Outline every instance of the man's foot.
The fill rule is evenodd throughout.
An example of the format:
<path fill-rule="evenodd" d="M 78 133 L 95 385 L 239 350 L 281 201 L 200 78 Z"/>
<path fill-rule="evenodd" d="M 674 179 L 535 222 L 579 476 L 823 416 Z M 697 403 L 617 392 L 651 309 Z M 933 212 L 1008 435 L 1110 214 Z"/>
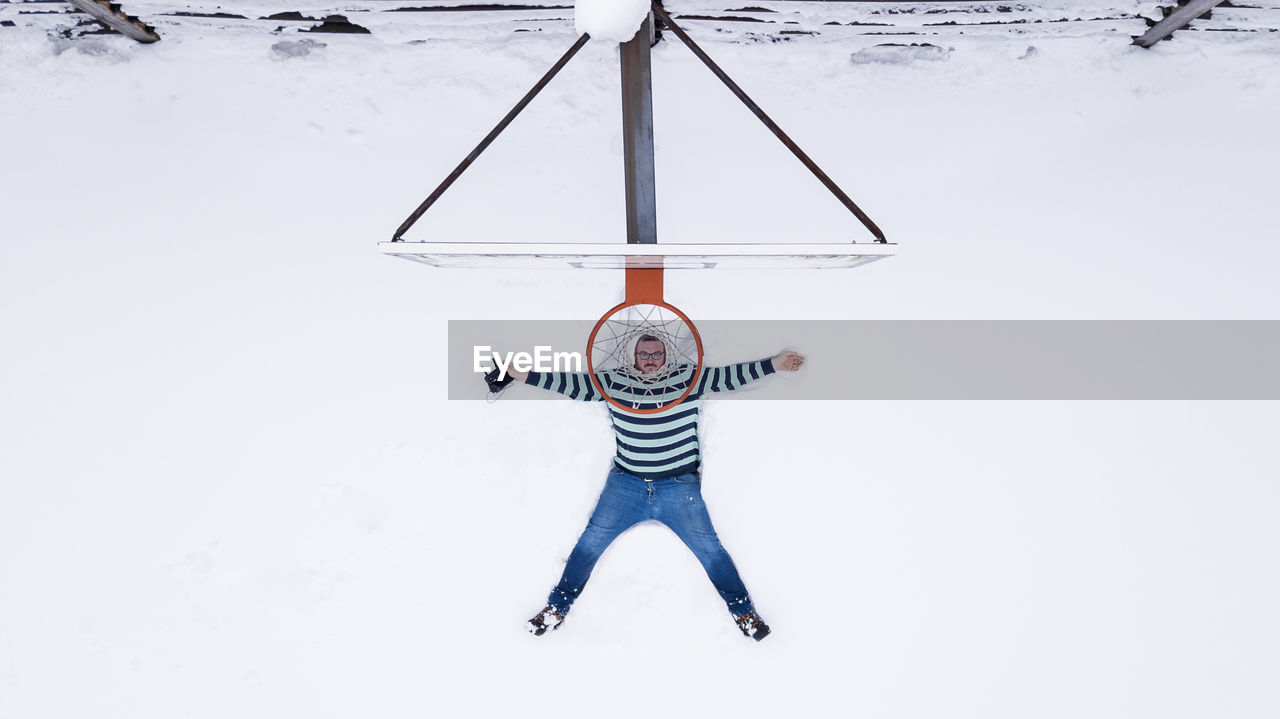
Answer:
<path fill-rule="evenodd" d="M 550 606 L 549 605 L 526 623 L 526 630 L 537 636 L 542 636 L 549 629 L 558 629 L 559 625 L 563 622 L 565 615 L 559 614 Z"/>
<path fill-rule="evenodd" d="M 742 631 L 745 636 L 761 641 L 771 633 L 769 626 L 758 616 L 755 611 L 754 611 L 734 617 L 738 627 Z"/>

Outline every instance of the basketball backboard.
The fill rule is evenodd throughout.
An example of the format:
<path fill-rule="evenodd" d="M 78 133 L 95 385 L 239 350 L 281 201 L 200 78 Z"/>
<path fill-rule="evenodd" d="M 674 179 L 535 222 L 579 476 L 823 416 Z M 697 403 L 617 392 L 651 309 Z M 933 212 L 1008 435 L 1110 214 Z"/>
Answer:
<path fill-rule="evenodd" d="M 379 242 L 379 250 L 385 254 L 439 267 L 550 269 L 563 268 L 602 269 L 650 268 L 675 269 L 797 269 L 852 268 L 895 255 L 896 244 L 877 243 L 671 244 L 474 242 L 398 242 Z"/>

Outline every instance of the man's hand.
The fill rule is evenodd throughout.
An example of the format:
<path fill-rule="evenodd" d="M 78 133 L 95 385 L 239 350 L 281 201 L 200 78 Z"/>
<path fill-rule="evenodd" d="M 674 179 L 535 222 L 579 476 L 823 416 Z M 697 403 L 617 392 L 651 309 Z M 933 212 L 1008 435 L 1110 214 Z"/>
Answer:
<path fill-rule="evenodd" d="M 514 379 L 517 383 L 524 383 L 529 373 L 517 370 L 513 365 L 507 369 L 506 374 Z"/>
<path fill-rule="evenodd" d="M 513 382 L 513 378 L 509 375 L 505 375 L 500 378 L 501 370 L 497 366 L 487 372 L 484 376 L 484 379 L 490 392 L 496 393 L 500 392 Z"/>
<path fill-rule="evenodd" d="M 805 360 L 805 357 L 795 352 L 789 351 L 784 351 L 771 359 L 772 365 L 775 371 L 795 371 L 801 368 Z"/>

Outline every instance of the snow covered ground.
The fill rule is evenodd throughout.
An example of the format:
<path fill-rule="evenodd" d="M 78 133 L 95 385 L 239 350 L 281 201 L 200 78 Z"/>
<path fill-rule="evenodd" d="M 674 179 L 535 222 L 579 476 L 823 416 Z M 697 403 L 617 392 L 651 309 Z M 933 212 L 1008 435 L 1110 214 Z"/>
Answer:
<path fill-rule="evenodd" d="M 442 374 L 447 319 L 594 317 L 621 298 L 621 275 L 613 272 L 437 271 L 380 256 L 374 249 L 574 38 L 568 27 L 502 39 L 397 45 L 361 36 L 314 36 L 322 47 L 248 33 L 171 36 L 149 48 L 108 36 L 69 43 L 6 33 L 0 58 L 0 717 L 67 717 L 752 716 L 993 717 L 1276 716 L 1280 586 L 1276 437 L 1280 410 L 1274 402 L 711 402 L 704 412 L 705 494 L 714 519 L 775 635 L 756 646 L 737 633 L 694 559 L 665 528 L 641 525 L 613 546 L 563 629 L 534 640 L 519 625 L 540 607 L 597 496 L 613 445 L 603 409 L 564 402 L 448 403 Z M 666 296 L 696 318 L 1280 319 L 1277 172 L 1280 162 L 1280 42 L 1275 36 L 1198 33 L 1142 52 L 1113 37 L 1063 37 L 1039 44 L 993 35 L 953 43 L 947 57 L 855 64 L 840 43 L 708 44 L 709 51 L 901 245 L 900 256 L 851 272 L 676 272 Z M 410 235 L 444 239 L 623 240 L 617 51 L 591 43 Z M 857 224 L 680 45 L 654 50 L 660 235 L 665 241 L 864 239 Z M 857 366 L 856 354 L 810 360 Z"/>

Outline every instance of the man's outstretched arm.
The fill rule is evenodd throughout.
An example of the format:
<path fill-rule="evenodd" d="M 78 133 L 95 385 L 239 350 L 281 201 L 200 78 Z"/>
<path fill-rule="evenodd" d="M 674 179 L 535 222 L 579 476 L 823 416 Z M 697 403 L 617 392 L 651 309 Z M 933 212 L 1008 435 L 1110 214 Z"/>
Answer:
<path fill-rule="evenodd" d="M 721 367 L 711 367 L 705 368 L 699 382 L 700 393 L 710 393 L 736 390 L 777 371 L 796 371 L 803 365 L 805 358 L 800 354 L 789 351 L 785 351 L 771 358 Z"/>
<path fill-rule="evenodd" d="M 543 389 L 557 392 L 577 401 L 601 401 L 605 398 L 595 387 L 587 373 L 555 373 L 521 372 L 513 367 L 508 369 L 508 373 L 517 381 Z"/>

